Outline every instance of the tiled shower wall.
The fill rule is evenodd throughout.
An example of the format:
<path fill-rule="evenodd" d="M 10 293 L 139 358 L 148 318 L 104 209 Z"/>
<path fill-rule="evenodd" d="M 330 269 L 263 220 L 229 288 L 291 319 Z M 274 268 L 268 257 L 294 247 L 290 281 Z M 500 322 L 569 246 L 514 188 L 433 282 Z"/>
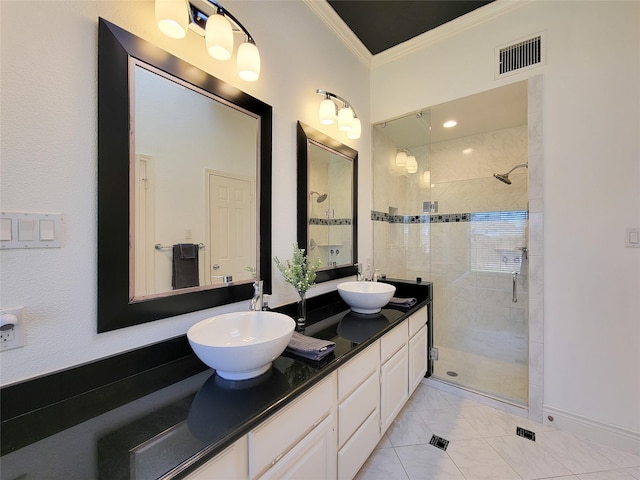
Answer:
<path fill-rule="evenodd" d="M 426 167 L 430 168 L 426 152 L 412 150 L 421 165 L 417 174 L 408 175 L 394 165 L 396 146 L 390 143 L 379 130 L 373 137 L 374 156 L 373 175 L 373 231 L 374 261 L 378 267 L 390 277 L 403 278 L 413 278 L 417 275 L 432 281 L 432 258 L 438 257 L 431 248 L 431 242 L 438 240 L 456 247 L 456 240 L 464 235 L 456 235 L 455 229 L 462 230 L 465 226 L 455 221 L 460 215 L 447 216 L 442 220 L 452 220 L 450 240 L 443 229 L 441 235 L 432 235 L 431 228 L 436 227 L 435 223 L 420 223 L 420 215 L 403 219 L 403 223 L 389 223 L 375 219 L 388 214 L 389 207 L 394 206 L 401 212 L 409 212 L 407 205 L 421 205 L 415 201 L 429 201 L 430 191 L 420 174 Z M 543 184 L 543 114 L 542 110 L 543 92 L 543 77 L 539 75 L 528 78 L 528 169 L 525 177 L 520 169 L 511 175 L 512 181 L 528 179 L 528 229 L 529 260 L 528 264 L 529 296 L 528 317 L 528 418 L 542 422 L 544 370 L 543 358 L 544 344 L 544 264 L 543 235 L 544 213 Z M 446 289 L 436 280 L 434 300 L 435 308 L 441 308 L 441 296 L 446 294 Z M 486 178 L 493 181 L 492 188 L 500 184 L 496 179 Z M 436 177 L 430 181 L 438 189 Z M 504 173 L 508 170 L 498 169 L 496 164 L 496 172 Z M 515 163 L 506 162 L 508 169 Z M 441 320 L 435 313 L 436 323 Z M 447 209 L 447 201 L 441 207 Z M 419 222 L 413 225 L 405 222 Z M 436 266 L 433 273 L 438 274 Z M 444 230 L 448 225 L 441 225 Z M 447 210 L 439 210 L 439 214 Z"/>
<path fill-rule="evenodd" d="M 527 262 L 522 263 L 522 247 L 527 247 L 527 169 L 515 170 L 510 176 L 512 185 L 506 185 L 493 178 L 493 173 L 505 173 L 515 165 L 528 162 L 527 125 L 455 140 L 432 144 L 431 148 L 411 149 L 418 161 L 419 169 L 416 174 L 407 174 L 395 169 L 395 147 L 379 137 L 374 146 L 377 155 L 383 148 L 389 159 L 385 171 L 376 171 L 374 182 L 374 266 L 391 278 L 412 278 L 421 277 L 434 283 L 435 344 L 513 364 L 528 365 L 528 301 Z M 489 229 L 502 227 L 512 223 L 521 228 L 518 235 L 492 235 Z M 526 405 L 528 380 L 525 374 L 518 396 L 509 398 Z M 517 304 L 512 301 L 512 271 L 519 272 Z M 437 203 L 437 211 L 423 211 L 423 202 Z M 430 183 L 426 185 L 423 173 L 427 169 L 430 173 Z"/>

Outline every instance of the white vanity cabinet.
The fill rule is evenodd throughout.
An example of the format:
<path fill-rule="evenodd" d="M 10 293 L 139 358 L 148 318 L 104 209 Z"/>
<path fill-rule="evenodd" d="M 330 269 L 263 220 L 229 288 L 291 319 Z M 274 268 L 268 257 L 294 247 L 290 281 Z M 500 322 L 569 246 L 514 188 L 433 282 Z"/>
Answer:
<path fill-rule="evenodd" d="M 393 421 L 408 399 L 409 395 L 408 352 L 408 322 L 404 321 L 381 338 L 381 354 L 380 358 L 381 366 L 380 378 L 381 384 L 380 392 L 381 400 L 381 411 L 380 436 L 384 433 Z"/>
<path fill-rule="evenodd" d="M 336 479 L 337 472 L 336 461 L 337 455 L 336 421 L 337 373 L 333 372 L 325 379 L 271 417 L 248 434 L 249 450 L 249 476 L 250 480 L 261 479 L 276 479 L 293 478 L 309 480 L 316 479 Z"/>
<path fill-rule="evenodd" d="M 380 382 L 379 373 L 380 341 L 378 340 L 343 366 L 338 369 L 338 447 L 337 467 L 339 479 L 352 479 L 364 463 L 377 444 L 379 438 L 380 400 Z"/>
<path fill-rule="evenodd" d="M 409 396 L 413 393 L 426 373 L 428 368 L 427 335 L 427 308 L 424 307 L 412 315 L 408 320 L 409 326 Z"/>
<path fill-rule="evenodd" d="M 248 467 L 247 438 L 245 435 L 197 470 L 186 477 L 186 480 L 234 479 L 241 480 L 248 479 Z"/>

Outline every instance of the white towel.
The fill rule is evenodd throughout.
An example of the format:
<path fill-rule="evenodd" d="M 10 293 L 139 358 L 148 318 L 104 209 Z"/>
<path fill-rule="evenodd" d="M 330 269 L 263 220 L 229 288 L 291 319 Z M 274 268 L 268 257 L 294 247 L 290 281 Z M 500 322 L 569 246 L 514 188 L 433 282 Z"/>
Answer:
<path fill-rule="evenodd" d="M 303 335 L 294 331 L 286 350 L 297 355 L 317 361 L 332 353 L 335 348 L 336 344 L 331 341 L 323 340 Z"/>

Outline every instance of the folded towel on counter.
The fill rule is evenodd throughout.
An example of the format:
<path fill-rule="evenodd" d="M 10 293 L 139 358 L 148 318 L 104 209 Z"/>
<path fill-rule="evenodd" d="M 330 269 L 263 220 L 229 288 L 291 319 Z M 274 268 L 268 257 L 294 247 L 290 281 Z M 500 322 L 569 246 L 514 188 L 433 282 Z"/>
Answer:
<path fill-rule="evenodd" d="M 417 298 L 408 298 L 392 297 L 389 303 L 389 305 L 403 308 L 410 308 L 414 306 L 417 302 Z"/>
<path fill-rule="evenodd" d="M 331 341 L 323 340 L 303 335 L 297 332 L 293 332 L 293 334 L 286 349 L 288 352 L 307 358 L 317 361 L 320 360 L 334 351 L 336 344 Z"/>

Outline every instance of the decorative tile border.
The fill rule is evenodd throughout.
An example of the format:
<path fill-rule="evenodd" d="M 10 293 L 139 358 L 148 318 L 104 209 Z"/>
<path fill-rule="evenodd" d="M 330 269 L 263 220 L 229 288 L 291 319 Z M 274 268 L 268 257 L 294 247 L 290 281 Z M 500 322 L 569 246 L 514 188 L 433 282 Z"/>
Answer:
<path fill-rule="evenodd" d="M 329 226 L 342 225 L 351 225 L 353 221 L 349 218 L 337 219 L 315 218 L 309 218 L 309 225 L 325 225 Z"/>
<path fill-rule="evenodd" d="M 437 223 L 448 223 L 489 221 L 510 220 L 520 219 L 525 221 L 528 217 L 528 211 L 524 210 L 516 210 L 512 211 L 478 212 L 432 215 L 428 214 L 416 215 L 394 215 L 383 212 L 371 211 L 371 220 L 395 224 Z"/>

